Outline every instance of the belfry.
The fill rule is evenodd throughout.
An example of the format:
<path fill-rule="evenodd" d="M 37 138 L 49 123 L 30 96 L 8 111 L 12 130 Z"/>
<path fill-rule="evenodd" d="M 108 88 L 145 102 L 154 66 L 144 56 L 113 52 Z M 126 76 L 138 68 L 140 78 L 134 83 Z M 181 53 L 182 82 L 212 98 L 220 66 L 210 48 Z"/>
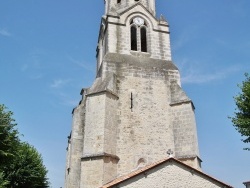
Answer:
<path fill-rule="evenodd" d="M 129 177 L 132 183 L 136 181 L 131 173 L 138 172 L 136 176 L 140 177 L 140 173 L 153 169 L 154 165 L 162 165 L 166 167 L 174 166 L 178 169 L 190 169 L 201 177 L 201 161 L 199 154 L 196 126 L 193 103 L 183 90 L 181 86 L 180 75 L 178 69 L 172 61 L 171 54 L 169 25 L 164 17 L 156 18 L 155 0 L 105 0 L 105 13 L 101 19 L 96 56 L 97 60 L 96 78 L 92 86 L 81 90 L 82 99 L 79 104 L 73 111 L 72 131 L 68 141 L 66 175 L 65 188 L 127 187 L 120 184 L 121 182 L 126 183 L 126 178 L 119 182 L 120 177 Z M 129 187 L 148 187 L 139 185 L 129 184 Z M 216 180 L 216 184 L 222 184 L 225 188 L 225 184 Z M 149 187 L 172 187 L 163 185 Z M 148 172 L 146 179 L 150 177 Z M 195 187 L 193 183 L 191 187 Z"/>

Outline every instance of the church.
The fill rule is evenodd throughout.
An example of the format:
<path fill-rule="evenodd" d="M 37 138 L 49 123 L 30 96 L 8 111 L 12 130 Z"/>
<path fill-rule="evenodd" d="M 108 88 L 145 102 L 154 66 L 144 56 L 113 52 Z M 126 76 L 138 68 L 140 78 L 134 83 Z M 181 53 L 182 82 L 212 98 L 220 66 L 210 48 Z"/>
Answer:
<path fill-rule="evenodd" d="M 182 89 L 179 71 L 173 62 L 171 56 L 170 35 L 168 21 L 162 16 L 156 18 L 155 0 L 104 0 L 105 12 L 101 19 L 96 56 L 96 77 L 92 86 L 81 90 L 82 99 L 73 111 L 72 131 L 68 139 L 66 172 L 65 181 L 65 188 L 116 188 L 120 187 L 137 188 L 162 188 L 166 187 L 171 188 L 181 187 L 186 188 L 198 188 L 202 187 L 217 188 L 229 188 L 230 186 L 202 172 L 199 151 L 193 102 Z"/>

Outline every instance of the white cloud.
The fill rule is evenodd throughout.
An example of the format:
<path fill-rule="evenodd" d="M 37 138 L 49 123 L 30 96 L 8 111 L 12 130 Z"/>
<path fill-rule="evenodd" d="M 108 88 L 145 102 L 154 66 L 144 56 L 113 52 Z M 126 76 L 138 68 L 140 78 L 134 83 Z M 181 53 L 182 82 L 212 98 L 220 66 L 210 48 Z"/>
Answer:
<path fill-rule="evenodd" d="M 188 83 L 197 84 L 209 82 L 216 80 L 223 79 L 225 77 L 225 73 L 223 72 L 216 72 L 216 73 L 200 74 L 189 74 L 183 77 L 182 79 L 182 83 L 184 84 Z"/>
<path fill-rule="evenodd" d="M 67 106 L 75 107 L 76 106 L 79 104 L 80 99 L 76 100 L 72 99 L 63 99 L 61 104 Z"/>
<path fill-rule="evenodd" d="M 45 51 L 41 49 L 33 49 L 26 55 L 25 63 L 24 63 L 20 66 L 20 70 L 23 72 L 24 72 L 29 70 L 30 72 L 39 71 L 43 68 L 45 67 L 42 65 L 46 63 L 46 61 L 44 61 L 44 57 L 47 55 Z"/>
<path fill-rule="evenodd" d="M 81 67 L 86 70 L 93 72 L 96 70 L 92 69 L 94 68 L 88 65 L 88 64 L 81 61 L 77 60 L 70 56 L 68 56 L 68 58 L 70 61 L 71 62 Z"/>
<path fill-rule="evenodd" d="M 0 35 L 7 37 L 10 37 L 11 35 L 11 33 L 6 29 L 0 29 Z"/>
<path fill-rule="evenodd" d="M 78 105 L 80 100 L 81 99 L 73 99 L 71 95 L 70 97 L 67 93 L 61 92 L 60 91 L 58 98 L 60 98 L 60 103 L 61 105 L 74 107 Z"/>
<path fill-rule="evenodd" d="M 173 50 L 177 50 L 181 48 L 187 44 L 191 39 L 189 35 L 185 33 L 183 33 L 175 40 L 177 41 L 173 41 Z"/>
<path fill-rule="evenodd" d="M 174 51 L 182 48 L 187 46 L 188 44 L 189 46 L 189 42 L 196 39 L 197 37 L 196 33 L 200 31 L 199 30 L 200 28 L 196 25 L 191 25 L 187 28 L 184 28 L 180 33 L 178 36 L 177 35 L 174 41 L 172 41 L 172 48 Z"/>
<path fill-rule="evenodd" d="M 58 88 L 62 87 L 66 84 L 69 83 L 70 80 L 68 79 L 69 80 L 57 79 L 58 80 L 54 80 L 52 84 L 49 86 L 53 88 Z"/>
<path fill-rule="evenodd" d="M 221 68 L 220 70 L 216 69 L 218 70 L 207 69 L 209 70 L 204 71 L 204 68 L 199 67 L 198 64 L 194 63 L 191 64 L 188 60 L 183 60 L 181 63 L 180 67 L 182 74 L 181 78 L 181 82 L 184 84 L 196 84 L 207 83 L 215 81 L 224 79 L 226 78 L 233 73 L 237 72 L 243 69 L 242 68 L 242 67 L 238 65 L 236 65 L 228 67 Z"/>

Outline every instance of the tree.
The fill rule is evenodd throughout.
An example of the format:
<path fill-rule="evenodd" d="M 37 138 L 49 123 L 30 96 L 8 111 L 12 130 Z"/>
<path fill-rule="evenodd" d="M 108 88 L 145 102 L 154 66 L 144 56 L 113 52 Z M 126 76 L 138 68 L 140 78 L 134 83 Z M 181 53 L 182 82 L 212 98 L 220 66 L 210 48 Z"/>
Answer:
<path fill-rule="evenodd" d="M 49 186 L 48 180 L 47 180 L 46 176 L 47 172 L 46 168 L 43 164 L 43 161 L 41 156 L 34 147 L 30 145 L 27 143 L 20 143 L 14 159 L 12 162 L 12 164 L 5 168 L 6 178 L 9 182 L 9 187 L 14 188 L 44 188 Z"/>
<path fill-rule="evenodd" d="M 15 120 L 12 118 L 13 114 L 11 111 L 7 111 L 7 108 L 3 105 L 0 104 L 0 188 L 45 188 L 49 186 L 48 180 L 46 176 L 47 175 L 47 171 L 45 167 L 41 156 L 34 147 L 25 142 L 21 142 L 19 138 L 19 134 L 16 125 Z"/>
<path fill-rule="evenodd" d="M 4 173 L 0 171 L 0 188 L 7 188 L 7 185 L 10 183 L 8 181 L 4 179 Z"/>
<path fill-rule="evenodd" d="M 13 113 L 10 111 L 6 111 L 6 107 L 5 106 L 0 104 L 0 168 L 2 164 L 3 165 L 7 164 L 14 155 L 15 153 L 15 149 L 18 144 L 20 141 L 18 137 L 18 132 L 16 128 L 15 120 L 12 117 Z"/>
<path fill-rule="evenodd" d="M 250 143 L 250 79 L 249 74 L 245 73 L 245 75 L 246 79 L 243 81 L 241 85 L 239 85 L 237 86 L 241 89 L 241 93 L 240 93 L 234 97 L 234 98 L 236 105 L 237 108 L 235 110 L 237 111 L 234 113 L 234 117 L 229 117 L 231 120 L 233 124 L 233 125 L 236 129 L 241 135 L 243 137 L 245 137 L 241 140 L 245 143 Z M 246 148 L 244 149 L 250 150 L 250 148 Z"/>

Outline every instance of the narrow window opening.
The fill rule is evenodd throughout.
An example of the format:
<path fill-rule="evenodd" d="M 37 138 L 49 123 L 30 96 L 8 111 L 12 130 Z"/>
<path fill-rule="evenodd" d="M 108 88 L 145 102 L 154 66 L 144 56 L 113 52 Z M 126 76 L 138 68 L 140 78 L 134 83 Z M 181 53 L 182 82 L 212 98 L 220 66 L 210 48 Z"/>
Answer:
<path fill-rule="evenodd" d="M 146 28 L 144 27 L 141 28 L 141 34 L 140 32 L 141 36 L 141 51 L 143 52 L 147 52 L 147 43 Z"/>
<path fill-rule="evenodd" d="M 121 3 L 121 0 L 117 0 L 117 4 Z"/>
<path fill-rule="evenodd" d="M 133 109 L 133 93 L 131 91 L 131 98 L 130 96 L 131 103 L 131 107 L 130 108 L 132 113 Z"/>
<path fill-rule="evenodd" d="M 67 171 L 68 175 L 70 172 L 70 168 L 68 168 Z"/>
<path fill-rule="evenodd" d="M 136 51 L 137 51 L 137 30 L 135 26 L 131 26 L 131 50 Z"/>

